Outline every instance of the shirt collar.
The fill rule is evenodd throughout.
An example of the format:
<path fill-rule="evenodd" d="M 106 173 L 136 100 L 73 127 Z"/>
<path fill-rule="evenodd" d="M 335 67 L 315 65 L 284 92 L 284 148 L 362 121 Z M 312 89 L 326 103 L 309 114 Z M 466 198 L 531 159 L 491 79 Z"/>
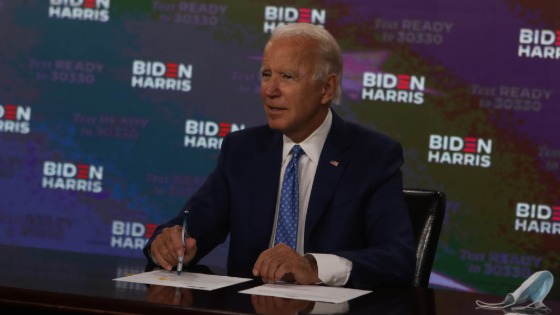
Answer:
<path fill-rule="evenodd" d="M 308 137 L 299 144 L 302 148 L 311 161 L 317 165 L 319 160 L 320 155 L 325 141 L 329 131 L 332 124 L 332 114 L 330 108 L 328 113 L 323 123 Z M 283 139 L 283 161 L 285 161 L 289 154 L 292 148 L 296 143 L 286 136 L 284 134 Z"/>

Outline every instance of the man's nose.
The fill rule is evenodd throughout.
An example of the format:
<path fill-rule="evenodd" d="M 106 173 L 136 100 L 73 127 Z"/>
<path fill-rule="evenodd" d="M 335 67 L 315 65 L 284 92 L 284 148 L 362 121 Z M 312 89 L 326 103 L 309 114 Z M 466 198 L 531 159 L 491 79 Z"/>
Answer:
<path fill-rule="evenodd" d="M 264 88 L 265 95 L 270 96 L 275 96 L 279 95 L 280 91 L 279 86 L 279 81 L 276 77 L 272 77 L 267 80 L 268 81 L 262 83 Z"/>

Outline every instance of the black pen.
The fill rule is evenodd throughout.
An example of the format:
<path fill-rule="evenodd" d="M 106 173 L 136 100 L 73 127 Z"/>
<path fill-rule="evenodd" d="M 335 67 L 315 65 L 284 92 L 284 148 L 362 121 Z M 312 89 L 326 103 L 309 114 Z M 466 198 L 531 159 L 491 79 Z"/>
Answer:
<path fill-rule="evenodd" d="M 182 236 L 182 244 L 185 251 L 186 248 L 187 226 L 187 220 L 188 210 L 185 210 L 183 220 L 181 238 Z M 183 266 L 184 255 L 179 257 L 178 261 L 177 270 L 177 275 L 181 275 L 180 274 L 182 270 Z"/>

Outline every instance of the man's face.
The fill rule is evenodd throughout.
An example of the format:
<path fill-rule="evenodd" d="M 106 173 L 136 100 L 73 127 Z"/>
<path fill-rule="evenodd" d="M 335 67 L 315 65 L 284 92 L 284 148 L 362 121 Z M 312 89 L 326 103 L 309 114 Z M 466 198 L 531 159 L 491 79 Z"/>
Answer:
<path fill-rule="evenodd" d="M 272 129 L 279 130 L 295 142 L 300 142 L 304 140 L 317 128 L 321 125 L 326 116 L 332 96 L 325 80 L 314 80 L 316 60 L 312 49 L 316 44 L 305 39 L 297 37 L 298 38 L 286 38 L 271 40 L 265 47 L 261 72 L 261 96 L 269 125 Z"/>

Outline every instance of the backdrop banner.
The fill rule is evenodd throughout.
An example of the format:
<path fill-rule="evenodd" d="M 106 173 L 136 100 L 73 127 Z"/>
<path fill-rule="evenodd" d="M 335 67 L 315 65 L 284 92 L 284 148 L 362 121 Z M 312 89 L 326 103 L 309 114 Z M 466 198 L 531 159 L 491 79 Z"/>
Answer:
<path fill-rule="evenodd" d="M 299 22 L 318 24 L 329 30 L 341 43 L 344 61 L 342 104 L 333 107 L 342 117 L 387 134 L 401 142 L 405 156 L 404 175 L 405 187 L 441 190 L 448 196 L 446 214 L 430 286 L 468 291 L 507 294 L 537 270 L 560 271 L 560 6 L 558 1 L 511 0 L 434 1 L 337 0 L 333 1 L 281 1 L 63 0 L 0 0 L 0 244 L 142 258 L 141 250 L 157 225 L 173 217 L 213 169 L 224 135 L 266 122 L 259 95 L 261 54 L 272 29 L 281 24 Z M 225 266 L 227 242 L 204 260 L 208 265 Z M 551 290 L 551 297 L 560 298 L 560 290 Z"/>

